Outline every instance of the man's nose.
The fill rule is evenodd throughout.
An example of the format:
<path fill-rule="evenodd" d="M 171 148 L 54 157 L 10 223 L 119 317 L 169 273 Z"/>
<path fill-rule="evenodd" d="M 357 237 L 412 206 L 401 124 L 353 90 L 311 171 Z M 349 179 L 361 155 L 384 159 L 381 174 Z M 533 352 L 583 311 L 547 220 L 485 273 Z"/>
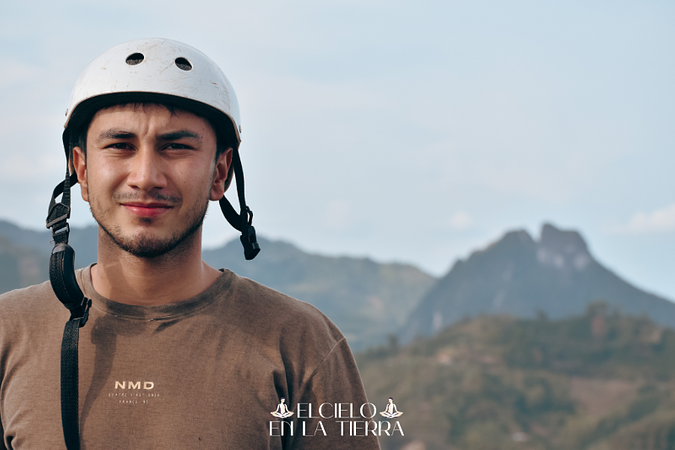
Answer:
<path fill-rule="evenodd" d="M 167 181 L 164 172 L 164 165 L 161 157 L 154 147 L 147 145 L 143 145 L 137 150 L 136 155 L 132 158 L 130 172 L 127 179 L 127 184 L 135 188 L 148 192 L 154 189 L 161 189 L 167 186 Z"/>

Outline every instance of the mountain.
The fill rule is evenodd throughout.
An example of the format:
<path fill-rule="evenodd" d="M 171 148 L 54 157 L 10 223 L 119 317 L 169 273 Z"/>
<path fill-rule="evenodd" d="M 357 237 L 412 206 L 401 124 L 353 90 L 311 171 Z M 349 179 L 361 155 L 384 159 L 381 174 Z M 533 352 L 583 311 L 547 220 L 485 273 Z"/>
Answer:
<path fill-rule="evenodd" d="M 675 327 L 675 304 L 665 299 L 640 290 L 621 279 L 594 259 L 582 237 L 575 231 L 564 231 L 546 223 L 542 228 L 540 240 L 536 241 L 524 230 L 510 232 L 484 250 L 473 253 L 468 259 L 457 261 L 452 268 L 425 296 L 410 316 L 401 337 L 406 343 L 418 335 L 430 335 L 464 318 L 484 314 L 508 314 L 518 317 L 533 317 L 540 313 L 552 318 L 559 318 L 582 313 L 590 301 L 602 300 L 628 314 L 649 316 L 658 324 Z"/>
<path fill-rule="evenodd" d="M 0 235 L 0 293 L 34 284 L 45 280 L 48 276 L 48 263 L 46 254 L 32 248 L 19 245 L 17 245 L 11 240 L 4 236 Z"/>
<path fill-rule="evenodd" d="M 647 318 L 626 316 L 611 311 L 605 303 L 590 304 L 585 314 L 554 321 L 541 316 L 534 319 L 518 319 L 511 316 L 484 316 L 459 322 L 430 338 L 418 339 L 406 346 L 391 345 L 356 354 L 356 358 L 369 399 L 381 411 L 391 396 L 402 414 L 398 419 L 404 434 L 380 435 L 382 450 L 524 449 L 535 450 L 662 450 L 675 448 L 675 396 L 672 387 L 675 382 L 675 330 L 661 327 Z"/>
<path fill-rule="evenodd" d="M 222 247 L 203 251 L 203 259 L 213 267 L 229 269 L 242 276 L 250 278 L 286 294 L 312 304 L 322 311 L 339 327 L 356 350 L 381 343 L 403 326 L 409 314 L 436 279 L 411 265 L 392 263 L 379 263 L 367 258 L 333 257 L 306 253 L 288 242 L 268 240 L 259 236 L 259 241 L 263 250 L 253 261 L 245 261 L 238 238 L 233 240 Z M 23 229 L 7 221 L 0 222 L 0 293 L 48 279 L 48 260 L 52 246 L 50 232 Z M 70 243 L 76 252 L 76 267 L 82 267 L 96 261 L 97 226 L 91 226 L 84 228 L 72 227 Z"/>

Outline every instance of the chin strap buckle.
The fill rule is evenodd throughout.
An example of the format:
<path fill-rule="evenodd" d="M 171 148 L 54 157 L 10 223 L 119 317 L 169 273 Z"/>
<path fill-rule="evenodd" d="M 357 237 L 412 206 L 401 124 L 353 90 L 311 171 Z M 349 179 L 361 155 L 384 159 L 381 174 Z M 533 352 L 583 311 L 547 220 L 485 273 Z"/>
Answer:
<path fill-rule="evenodd" d="M 244 248 L 244 255 L 246 260 L 251 260 L 255 258 L 260 251 L 260 247 L 258 243 L 257 243 L 255 230 L 253 226 L 249 226 L 245 237 L 244 233 L 240 236 L 240 240 Z"/>
<path fill-rule="evenodd" d="M 54 189 L 50 200 L 46 222 L 46 227 L 51 230 L 55 244 L 68 243 L 70 228 L 67 221 L 70 217 L 71 212 L 70 201 L 70 189 L 72 184 L 77 183 L 77 177 L 76 173 L 70 174 L 66 173 L 65 179 L 57 185 Z M 55 200 L 60 196 L 62 196 L 59 202 Z"/>
<path fill-rule="evenodd" d="M 260 247 L 257 240 L 255 229 L 252 225 L 253 214 L 250 208 L 246 207 L 246 214 L 247 218 L 246 223 L 242 230 L 242 235 L 240 236 L 240 240 L 244 249 L 245 260 L 253 260 L 260 251 Z"/>
<path fill-rule="evenodd" d="M 62 203 L 56 203 L 51 205 L 49 209 L 46 227 L 52 229 L 52 233 L 55 234 L 59 230 L 68 225 L 67 220 L 70 216 L 70 207 Z"/>
<path fill-rule="evenodd" d="M 249 216 L 249 220 L 248 224 L 244 230 L 242 230 L 242 235 L 240 236 L 240 240 L 244 249 L 245 260 L 251 260 L 255 258 L 260 251 L 260 247 L 257 240 L 255 229 L 251 224 L 253 215 L 251 210 L 247 207 L 247 211 Z"/>

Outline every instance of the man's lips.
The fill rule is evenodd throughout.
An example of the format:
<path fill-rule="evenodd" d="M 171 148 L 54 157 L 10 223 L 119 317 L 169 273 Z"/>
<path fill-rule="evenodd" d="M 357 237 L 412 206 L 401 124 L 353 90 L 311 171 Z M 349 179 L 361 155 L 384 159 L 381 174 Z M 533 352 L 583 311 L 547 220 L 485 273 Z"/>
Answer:
<path fill-rule="evenodd" d="M 173 206 L 169 204 L 154 202 L 150 203 L 134 202 L 126 202 L 121 204 L 125 209 L 134 214 L 139 216 L 146 217 L 152 217 L 160 215 L 172 208 Z"/>

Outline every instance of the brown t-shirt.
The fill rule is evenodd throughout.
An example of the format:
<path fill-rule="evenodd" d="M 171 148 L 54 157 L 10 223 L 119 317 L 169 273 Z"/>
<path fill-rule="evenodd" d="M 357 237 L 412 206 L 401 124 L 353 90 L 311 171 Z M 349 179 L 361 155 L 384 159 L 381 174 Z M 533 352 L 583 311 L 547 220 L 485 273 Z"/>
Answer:
<path fill-rule="evenodd" d="M 208 290 L 191 299 L 168 305 L 149 307 L 123 305 L 101 297 L 93 290 L 89 268 L 77 271 L 78 282 L 93 303 L 88 323 L 79 331 L 79 407 L 82 448 L 241 449 L 379 449 L 366 417 L 371 416 L 359 375 L 346 340 L 332 322 L 312 306 L 296 300 L 227 271 Z M 60 402 L 60 348 L 64 325 L 70 315 L 53 294 L 49 282 L 0 295 L 0 433 L 3 437 L 0 448 L 27 449 L 65 449 L 61 425 Z M 293 414 L 287 418 L 276 418 L 271 412 L 285 412 L 281 399 Z"/>

